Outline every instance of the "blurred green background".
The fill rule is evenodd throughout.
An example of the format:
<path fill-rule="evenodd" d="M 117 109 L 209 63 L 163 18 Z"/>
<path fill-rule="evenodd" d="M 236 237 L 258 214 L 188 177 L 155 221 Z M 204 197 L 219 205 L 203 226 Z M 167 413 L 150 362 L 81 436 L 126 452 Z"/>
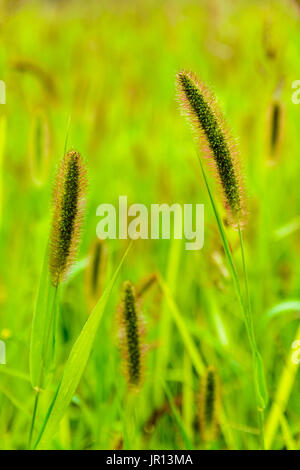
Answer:
<path fill-rule="evenodd" d="M 0 209 L 0 338 L 6 342 L 8 364 L 0 366 L 0 449 L 21 449 L 26 448 L 34 397 L 29 380 L 28 361 L 31 324 L 36 293 L 51 217 L 51 190 L 57 165 L 62 158 L 69 118 L 71 123 L 68 144 L 80 152 L 87 162 L 89 174 L 88 203 L 77 269 L 64 286 L 59 323 L 59 355 L 54 384 L 58 381 L 68 354 L 89 313 L 86 283 L 90 249 L 96 237 L 96 207 L 102 203 L 117 204 L 119 195 L 127 195 L 129 203 L 205 203 L 205 246 L 200 252 L 185 251 L 184 241 L 146 240 L 135 242 L 122 270 L 100 327 L 90 360 L 78 390 L 50 447 L 57 449 L 111 449 L 123 446 L 123 407 L 128 391 L 121 370 L 121 360 L 118 348 L 116 313 L 121 283 L 127 279 L 137 284 L 152 273 L 159 272 L 165 279 L 204 364 L 213 364 L 218 371 L 222 386 L 222 412 L 219 438 L 209 445 L 201 440 L 198 427 L 199 376 L 162 293 L 155 284 L 145 295 L 142 306 L 147 332 L 147 349 L 144 384 L 135 401 L 135 448 L 180 449 L 185 447 L 182 431 L 168 403 L 161 380 L 166 382 L 177 405 L 180 418 L 194 448 L 257 448 L 258 430 L 251 371 L 251 356 L 219 236 L 200 171 L 190 130 L 180 114 L 176 100 L 175 75 L 181 69 L 193 70 L 214 92 L 238 143 L 245 181 L 248 212 L 245 234 L 250 286 L 258 342 L 265 364 L 270 400 L 266 415 L 266 427 L 281 382 L 291 378 L 291 384 L 282 385 L 286 395 L 271 444 L 272 448 L 300 448 L 299 377 L 289 358 L 299 321 L 300 303 L 299 187 L 300 165 L 299 128 L 300 106 L 292 103 L 292 82 L 300 78 L 300 8 L 296 1 L 197 0 L 141 1 L 3 1 L 0 10 L 0 79 L 6 83 L 6 105 L 0 105 Z M 127 241 L 107 241 L 108 257 L 107 279 L 120 258 Z M 232 250 L 240 269 L 240 256 L 237 233 L 227 227 Z M 53 390 L 45 392 L 40 412 L 42 418 Z"/>

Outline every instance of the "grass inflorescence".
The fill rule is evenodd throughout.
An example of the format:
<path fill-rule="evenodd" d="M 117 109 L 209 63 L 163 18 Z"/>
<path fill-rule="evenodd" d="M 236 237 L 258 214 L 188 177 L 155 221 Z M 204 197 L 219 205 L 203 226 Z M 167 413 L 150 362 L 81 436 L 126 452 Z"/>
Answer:
<path fill-rule="evenodd" d="M 199 420 L 201 435 L 204 441 L 213 441 L 217 438 L 218 428 L 218 424 L 220 417 L 220 387 L 219 378 L 216 370 L 213 366 L 209 366 L 205 371 L 201 381 L 199 407 Z"/>
<path fill-rule="evenodd" d="M 143 334 L 140 313 L 137 305 L 135 289 L 130 281 L 126 281 L 123 286 L 122 293 L 122 302 L 120 308 L 121 338 L 121 346 L 124 359 L 124 367 L 127 380 L 130 387 L 137 388 L 141 385 L 143 374 L 143 347 L 142 338 Z"/>
<path fill-rule="evenodd" d="M 85 201 L 85 193 L 87 181 L 85 165 L 79 153 L 73 150 L 67 152 L 62 161 L 55 180 L 53 199 L 53 211 L 52 226 L 50 240 L 50 269 L 54 286 L 60 283 L 66 276 L 74 260 L 79 241 L 80 232 L 83 218 L 83 209 Z"/>
<path fill-rule="evenodd" d="M 215 169 L 223 193 L 225 204 L 231 219 L 236 224 L 241 224 L 244 214 L 243 200 L 241 186 L 241 178 L 238 164 L 236 156 L 236 150 L 233 141 L 225 127 L 225 123 L 219 111 L 215 100 L 204 83 L 200 82 L 195 75 L 190 72 L 180 71 L 177 76 L 177 80 L 180 104 L 184 112 L 188 117 L 193 126 L 197 140 L 199 141 L 201 149 L 209 159 Z"/>

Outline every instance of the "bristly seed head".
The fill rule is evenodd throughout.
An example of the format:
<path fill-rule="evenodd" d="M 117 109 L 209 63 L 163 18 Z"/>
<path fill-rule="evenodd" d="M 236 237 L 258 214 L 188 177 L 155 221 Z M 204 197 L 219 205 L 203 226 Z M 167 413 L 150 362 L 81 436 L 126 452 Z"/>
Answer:
<path fill-rule="evenodd" d="M 201 381 L 199 410 L 199 418 L 201 435 L 204 441 L 213 441 L 217 438 L 219 416 L 220 400 L 220 391 L 219 378 L 215 369 L 213 366 L 208 366 Z"/>
<path fill-rule="evenodd" d="M 214 167 L 223 193 L 225 205 L 231 220 L 235 224 L 241 224 L 244 213 L 239 166 L 236 157 L 236 151 L 228 132 L 225 128 L 223 120 L 218 110 L 214 99 L 204 84 L 198 81 L 196 77 L 191 73 L 181 71 L 177 76 L 180 103 L 184 112 L 188 117 L 195 131 L 197 139 L 204 153 L 208 156 Z"/>
<path fill-rule="evenodd" d="M 271 104 L 269 108 L 269 113 L 268 126 L 269 130 L 268 134 L 269 138 L 269 164 L 275 164 L 279 153 L 280 153 L 283 135 L 284 113 L 284 108 L 281 101 L 276 98 Z"/>
<path fill-rule="evenodd" d="M 121 346 L 125 362 L 125 367 L 127 379 L 130 387 L 136 389 L 140 386 L 142 379 L 143 347 L 142 342 L 142 335 L 141 320 L 137 305 L 135 290 L 131 282 L 126 281 L 123 286 L 122 301 L 120 310 L 121 332 Z"/>
<path fill-rule="evenodd" d="M 52 281 L 53 285 L 57 286 L 60 282 L 64 280 L 73 262 L 78 246 L 85 202 L 85 196 L 87 180 L 86 173 L 86 169 L 82 159 L 78 152 L 71 150 L 64 157 L 59 168 L 55 181 L 53 197 L 53 215 L 50 239 L 50 251 L 49 262 Z"/>

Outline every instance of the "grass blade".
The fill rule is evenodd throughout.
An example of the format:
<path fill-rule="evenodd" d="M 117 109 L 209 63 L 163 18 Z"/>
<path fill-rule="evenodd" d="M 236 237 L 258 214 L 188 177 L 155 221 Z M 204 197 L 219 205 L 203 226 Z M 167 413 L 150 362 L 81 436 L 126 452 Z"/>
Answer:
<path fill-rule="evenodd" d="M 205 367 L 191 336 L 188 330 L 180 312 L 176 304 L 173 299 L 172 295 L 168 287 L 160 275 L 158 275 L 158 281 L 165 296 L 166 300 L 174 321 L 182 337 L 183 342 L 198 373 L 200 377 L 205 368 Z"/>
<path fill-rule="evenodd" d="M 51 285 L 48 266 L 48 246 L 45 252 L 40 282 L 33 318 L 30 347 L 30 377 L 33 388 L 39 389 L 42 385 L 46 370 L 51 367 L 46 358 L 53 357 L 53 354 L 48 351 L 46 355 L 46 344 L 48 341 L 48 333 L 51 329 L 53 335 L 55 330 L 51 326 L 51 310 L 55 309 L 56 289 Z M 53 338 L 49 338 L 51 348 L 53 344 Z"/>
<path fill-rule="evenodd" d="M 162 381 L 162 385 L 164 389 L 167 398 L 170 404 L 171 409 L 174 417 L 180 430 L 185 446 L 187 450 L 192 450 L 193 448 L 192 444 L 185 429 L 185 428 L 179 413 L 176 407 L 170 391 L 167 385 L 164 381 Z"/>
<path fill-rule="evenodd" d="M 271 449 L 278 427 L 280 423 L 281 417 L 285 411 L 292 388 L 295 380 L 299 365 L 292 361 L 292 357 L 294 352 L 292 348 L 284 368 L 278 384 L 272 406 L 266 421 L 265 432 L 265 440 L 267 449 Z M 294 341 L 300 340 L 300 326 L 299 326 L 295 336 Z"/>
<path fill-rule="evenodd" d="M 89 317 L 84 326 L 71 351 L 65 366 L 61 381 L 59 385 L 56 393 L 50 405 L 44 424 L 36 442 L 34 448 L 44 448 L 54 435 L 58 428 L 58 425 L 71 401 L 79 383 L 89 358 L 96 334 L 112 289 L 122 265 L 126 257 L 131 246 L 130 244 L 122 258 L 109 284 L 95 307 Z"/>

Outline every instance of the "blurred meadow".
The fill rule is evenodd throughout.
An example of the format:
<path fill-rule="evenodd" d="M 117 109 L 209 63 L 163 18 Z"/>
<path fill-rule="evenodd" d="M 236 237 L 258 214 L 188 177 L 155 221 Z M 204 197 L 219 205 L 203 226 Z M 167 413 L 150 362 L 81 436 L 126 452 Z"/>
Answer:
<path fill-rule="evenodd" d="M 191 132 L 179 110 L 175 84 L 176 73 L 182 69 L 191 70 L 213 90 L 238 146 L 243 172 L 248 215 L 243 232 L 251 298 L 257 342 L 264 363 L 269 399 L 264 415 L 265 446 L 274 449 L 300 449 L 300 377 L 291 358 L 293 341 L 300 338 L 300 243 L 300 152 L 299 139 L 300 106 L 292 103 L 292 83 L 300 78 L 300 6 L 296 0 L 261 1 L 231 0 L 168 0 L 34 1 L 0 1 L 0 79 L 6 83 L 6 104 L 0 104 L 0 338 L 6 345 L 6 365 L 0 365 L 0 449 L 27 449 L 35 396 L 30 380 L 29 355 L 32 320 L 51 220 L 51 195 L 56 169 L 63 156 L 69 126 L 68 147 L 78 150 L 87 164 L 89 178 L 86 213 L 78 256 L 71 273 L 60 292 L 56 362 L 50 386 L 42 392 L 35 423 L 35 437 L 41 428 L 72 347 L 98 298 L 103 292 L 128 245 L 128 240 L 107 240 L 101 262 L 101 282 L 96 299 L 91 298 L 90 273 L 96 239 L 96 207 L 104 202 L 118 206 L 119 195 L 128 195 L 128 204 L 205 203 L 205 241 L 202 251 L 185 251 L 184 240 L 136 240 L 133 244 L 121 268 L 106 305 L 84 373 L 75 392 L 46 448 L 56 449 L 258 449 L 260 445 L 250 349 L 215 217 L 206 191 Z M 144 380 L 138 392 L 129 391 L 122 369 L 117 314 L 122 283 L 129 279 L 136 287 L 145 326 Z M 214 366 L 220 381 L 221 396 L 217 432 L 212 440 L 204 440 L 199 423 L 200 380 L 207 366 Z M 222 217 L 238 271 L 243 270 L 238 233 L 228 225 L 213 178 L 207 174 Z"/>

